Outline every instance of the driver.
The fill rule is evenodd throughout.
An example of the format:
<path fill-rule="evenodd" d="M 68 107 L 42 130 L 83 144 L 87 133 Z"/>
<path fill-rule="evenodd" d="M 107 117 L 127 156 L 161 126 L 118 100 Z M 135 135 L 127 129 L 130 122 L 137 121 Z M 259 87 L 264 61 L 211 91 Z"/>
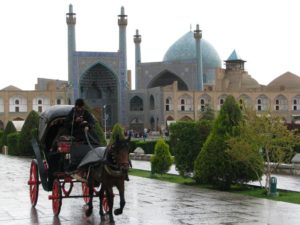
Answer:
<path fill-rule="evenodd" d="M 74 138 L 73 142 L 82 143 L 87 143 L 85 132 L 85 130 L 88 130 L 93 131 L 91 135 L 94 136 L 93 140 L 97 139 L 96 138 L 94 133 L 95 121 L 92 115 L 85 108 L 85 104 L 83 99 L 80 98 L 75 101 L 75 105 L 68 114 L 65 119 L 65 129 L 68 134 Z M 80 174 L 76 174 L 76 170 L 78 162 L 78 161 L 77 157 L 82 158 L 86 152 L 84 150 L 82 153 L 78 152 L 79 148 L 78 150 L 72 153 L 72 150 L 71 153 L 71 160 L 68 170 L 67 168 L 67 173 L 69 173 L 76 179 L 80 180 L 80 176 L 77 176 Z M 90 134 L 89 137 L 91 137 L 91 136 Z"/>
<path fill-rule="evenodd" d="M 84 127 L 94 128 L 95 124 L 95 121 L 92 115 L 84 108 L 85 104 L 83 99 L 80 98 L 75 101 L 75 105 L 72 109 L 67 116 L 65 120 L 65 124 L 67 132 L 70 132 L 70 135 L 74 137 L 76 142 L 82 142 L 86 141 L 84 129 L 86 128 Z"/>

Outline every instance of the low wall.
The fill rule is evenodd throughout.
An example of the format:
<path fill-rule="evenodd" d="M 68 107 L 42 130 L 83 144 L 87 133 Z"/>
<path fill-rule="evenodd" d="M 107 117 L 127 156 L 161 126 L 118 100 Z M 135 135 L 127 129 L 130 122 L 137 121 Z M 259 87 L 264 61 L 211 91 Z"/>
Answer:
<path fill-rule="evenodd" d="M 273 164 L 272 162 L 271 166 L 274 167 L 276 167 L 273 172 L 273 173 L 278 174 L 293 175 L 300 176 L 300 164 L 294 164 L 296 163 L 290 164 L 281 164 L 277 166 L 277 164 Z M 130 153 L 130 159 L 135 160 L 150 161 L 152 154 Z"/>
<path fill-rule="evenodd" d="M 150 161 L 152 154 L 142 154 L 138 153 L 140 154 L 134 153 L 130 153 L 129 157 L 131 158 L 129 159 L 135 160 Z"/>

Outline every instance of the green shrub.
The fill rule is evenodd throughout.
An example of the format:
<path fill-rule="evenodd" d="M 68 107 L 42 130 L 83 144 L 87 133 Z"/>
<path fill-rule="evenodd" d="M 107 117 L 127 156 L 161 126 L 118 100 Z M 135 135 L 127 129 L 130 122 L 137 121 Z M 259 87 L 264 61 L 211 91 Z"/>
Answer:
<path fill-rule="evenodd" d="M 225 101 L 217 118 L 214 124 L 212 131 L 204 144 L 202 149 L 197 157 L 196 161 L 195 161 L 194 178 L 197 182 L 208 183 L 216 186 L 221 189 L 229 189 L 232 183 L 237 182 L 240 178 L 241 175 L 239 171 L 245 171 L 242 164 L 237 164 L 233 159 L 226 151 L 228 147 L 226 141 L 231 137 L 235 136 L 239 134 L 239 123 L 242 119 L 242 114 L 239 106 L 235 100 L 233 96 L 228 96 Z"/>
<path fill-rule="evenodd" d="M 96 135 L 97 133 L 98 140 L 100 144 L 100 146 L 106 146 L 107 144 L 106 139 L 105 139 L 103 130 L 100 125 L 99 122 L 96 122 L 95 129 Z"/>
<path fill-rule="evenodd" d="M 156 144 L 155 146 L 155 150 L 154 154 L 151 158 L 151 173 L 154 174 L 161 174 L 161 175 L 169 171 L 173 161 L 172 158 L 172 157 L 169 151 L 169 145 L 165 143 L 166 142 L 162 139 L 159 139 Z"/>
<path fill-rule="evenodd" d="M 111 144 L 115 143 L 115 142 L 118 136 L 119 140 L 125 140 L 124 130 L 120 124 L 118 123 L 116 124 L 115 124 L 112 130 L 112 134 L 111 135 L 109 144 Z"/>
<path fill-rule="evenodd" d="M 19 137 L 19 133 L 17 132 L 13 132 L 15 133 L 10 133 L 7 137 L 8 154 L 11 155 L 19 155 L 18 146 Z"/>
<path fill-rule="evenodd" d="M 8 135 L 17 131 L 13 123 L 11 122 L 13 121 L 8 121 L 8 122 L 3 133 L 2 139 L 1 143 L 2 141 L 2 145 L 1 147 L 6 145 L 7 147 L 7 137 Z"/>
<path fill-rule="evenodd" d="M 173 147 L 176 168 L 182 176 L 188 173 L 193 172 L 194 168 L 194 162 L 198 155 L 204 143 L 210 132 L 211 128 L 211 122 L 207 120 L 202 120 L 195 122 L 179 122 L 175 123 L 170 126 L 170 134 L 171 132 L 170 138 L 172 149 Z"/>
<path fill-rule="evenodd" d="M 34 152 L 31 143 L 32 137 L 35 137 L 37 134 L 36 130 L 38 129 L 39 120 L 39 116 L 37 112 L 33 111 L 31 111 L 27 117 L 23 126 L 20 133 L 19 141 L 19 145 L 20 155 L 25 156 L 34 156 Z"/>

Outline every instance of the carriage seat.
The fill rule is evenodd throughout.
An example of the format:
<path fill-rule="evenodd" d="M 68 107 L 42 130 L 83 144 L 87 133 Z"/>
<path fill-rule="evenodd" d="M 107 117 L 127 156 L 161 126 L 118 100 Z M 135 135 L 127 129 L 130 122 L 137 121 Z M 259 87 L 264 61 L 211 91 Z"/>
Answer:
<path fill-rule="evenodd" d="M 106 159 L 106 154 L 105 154 L 107 147 L 97 147 L 92 150 L 89 151 L 80 162 L 78 166 L 76 167 L 79 169 L 84 167 L 88 165 L 95 164 L 100 162 L 104 162 Z"/>

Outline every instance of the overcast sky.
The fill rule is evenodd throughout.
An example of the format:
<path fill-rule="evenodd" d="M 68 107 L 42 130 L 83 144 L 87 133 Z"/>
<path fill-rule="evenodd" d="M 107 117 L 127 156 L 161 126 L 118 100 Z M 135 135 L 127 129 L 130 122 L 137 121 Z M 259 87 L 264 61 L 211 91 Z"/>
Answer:
<path fill-rule="evenodd" d="M 121 6 L 125 6 L 125 12 L 128 16 L 127 37 L 127 48 L 128 68 L 134 73 L 134 49 L 133 36 L 138 28 L 142 37 L 141 49 L 142 62 L 153 62 L 161 61 L 165 53 L 172 44 L 192 28 L 199 24 L 203 32 L 203 38 L 214 46 L 219 54 L 222 61 L 227 59 L 231 52 L 235 49 L 242 59 L 246 60 L 246 69 L 252 77 L 262 84 L 267 84 L 280 75 L 288 71 L 300 76 L 300 17 L 298 0 L 150 0 L 38 0 L 2 0 L 0 4 L 0 27 L 1 31 L 0 40 L 0 90 L 10 84 L 25 90 L 33 90 L 38 77 L 56 79 L 67 80 L 67 27 L 65 19 L 69 4 L 73 4 L 74 11 L 77 15 L 76 33 L 77 51 L 107 51 L 116 52 L 118 48 L 118 29 L 117 20 Z"/>

